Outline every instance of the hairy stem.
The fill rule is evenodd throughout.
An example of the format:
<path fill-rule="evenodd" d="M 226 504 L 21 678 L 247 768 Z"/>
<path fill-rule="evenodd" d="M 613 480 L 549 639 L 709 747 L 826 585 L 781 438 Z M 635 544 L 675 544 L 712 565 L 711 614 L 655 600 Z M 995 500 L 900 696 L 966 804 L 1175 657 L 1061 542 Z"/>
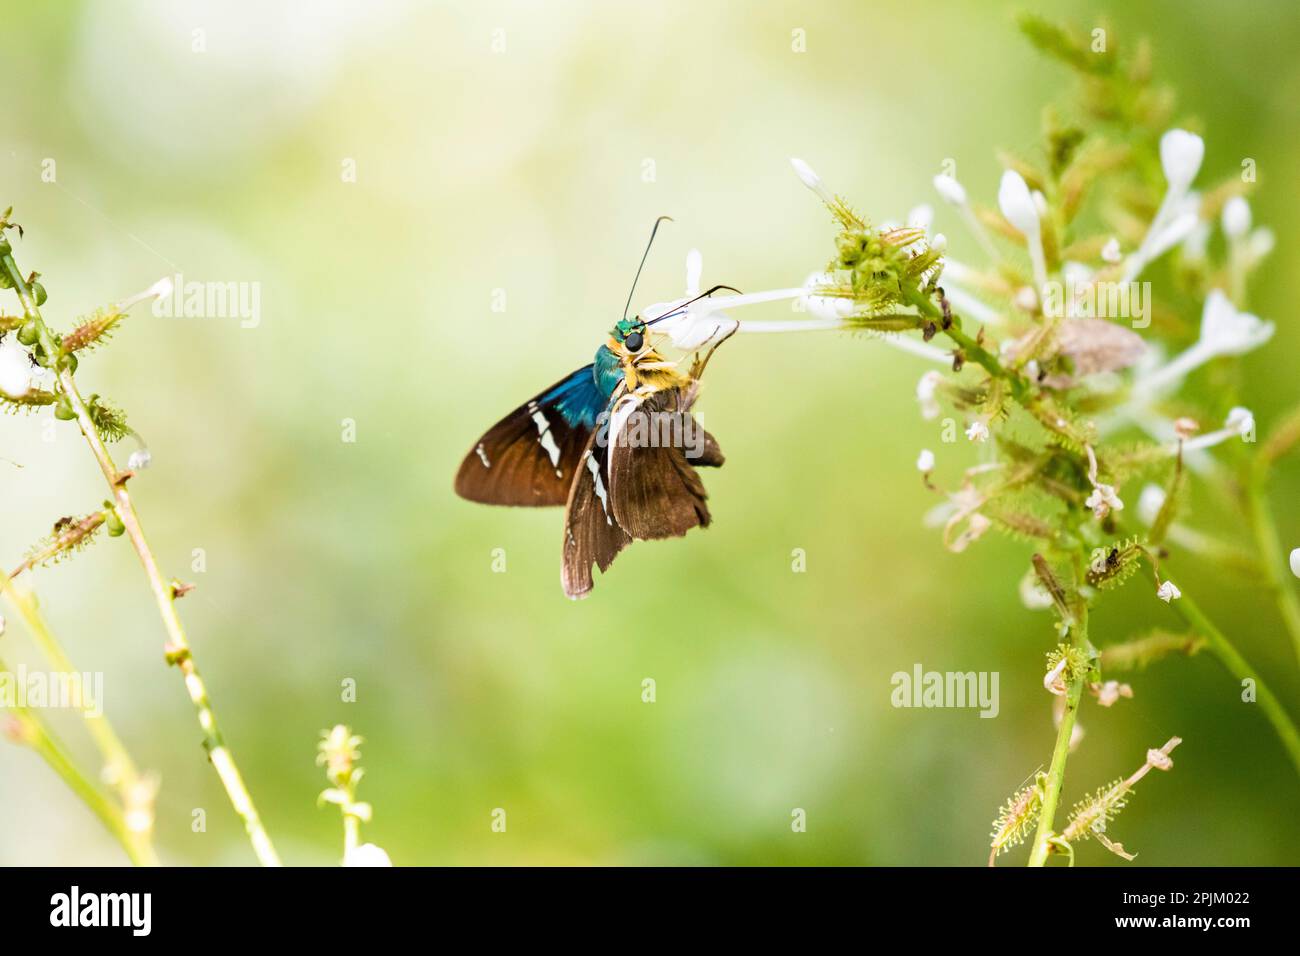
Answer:
<path fill-rule="evenodd" d="M 1185 594 L 1173 604 L 1186 622 L 1202 637 L 1206 639 L 1208 648 L 1238 681 L 1251 680 L 1254 684 L 1257 703 L 1273 726 L 1296 769 L 1300 774 L 1300 735 L 1295 724 L 1278 700 L 1257 675 L 1256 671 L 1227 638 L 1200 609 L 1193 599 Z"/>
<path fill-rule="evenodd" d="M 257 858 L 265 866 L 279 866 L 280 862 L 218 724 L 175 605 L 175 593 L 171 584 L 165 580 L 146 538 L 126 487 L 127 475 L 119 472 L 93 422 L 89 408 L 79 392 L 70 366 L 41 317 L 31 290 L 16 264 L 7 238 L 0 234 L 0 261 L 23 306 L 27 318 L 35 323 L 40 344 L 52 367 L 57 370 L 59 386 L 76 417 L 87 442 L 111 491 L 119 517 L 144 569 L 169 639 L 166 648 L 168 661 L 179 667 L 205 737 L 205 748 L 233 807 L 242 820 Z"/>
<path fill-rule="evenodd" d="M 1042 798 L 1042 808 L 1028 863 L 1032 867 L 1044 866 L 1052 847 L 1054 816 L 1060 801 L 1069 749 L 1086 676 L 1078 673 L 1067 685 L 1066 704 L 1059 726 Z M 1072 643 L 1077 647 L 1087 646 L 1087 610 L 1085 606 L 1077 615 L 1078 620 L 1072 631 Z"/>

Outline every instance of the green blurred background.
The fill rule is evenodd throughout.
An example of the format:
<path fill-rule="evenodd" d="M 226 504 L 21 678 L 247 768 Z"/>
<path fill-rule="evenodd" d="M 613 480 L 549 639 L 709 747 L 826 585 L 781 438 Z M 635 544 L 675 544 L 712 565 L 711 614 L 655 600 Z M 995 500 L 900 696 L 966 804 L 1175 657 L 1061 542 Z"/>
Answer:
<path fill-rule="evenodd" d="M 261 282 L 262 321 L 159 319 L 140 308 L 109 347 L 81 362 L 82 385 L 124 406 L 154 452 L 155 465 L 131 487 L 166 571 L 199 585 L 181 607 L 228 737 L 280 852 L 289 863 L 336 863 L 342 841 L 337 811 L 314 804 L 324 780 L 313 759 L 320 729 L 345 721 L 365 736 L 363 797 L 376 808 L 365 834 L 401 864 L 983 864 L 995 807 L 1050 756 L 1053 732 L 1041 677 L 1052 624 L 1016 598 L 1026 549 L 990 535 L 964 555 L 948 555 L 920 517 L 934 503 L 913 470 L 919 447 L 939 447 L 912 394 L 924 362 L 871 341 L 831 335 L 738 337 L 713 362 L 702 410 L 729 459 L 708 481 L 715 527 L 681 541 L 635 545 L 578 605 L 559 591 L 560 513 L 471 506 L 450 491 L 459 458 L 497 417 L 589 358 L 618 314 L 651 220 L 671 214 L 640 285 L 641 305 L 680 295 L 686 250 L 703 250 L 706 280 L 753 290 L 797 284 L 830 253 L 828 218 L 790 172 L 786 157 L 800 155 L 872 217 L 895 218 L 934 195 L 929 181 L 946 157 L 980 200 L 996 192 L 995 147 L 1034 150 L 1042 105 L 1065 97 L 1073 80 L 1026 45 L 1003 3 L 661 3 L 657 4 L 7 3 L 1 198 L 25 227 L 18 263 L 43 274 L 55 326 L 180 270 L 188 279 Z M 1296 777 L 1267 725 L 1210 657 L 1166 662 L 1132 678 L 1137 698 L 1081 716 L 1088 735 L 1069 763 L 1065 802 L 1136 768 L 1147 748 L 1182 735 L 1174 773 L 1150 777 L 1111 833 L 1148 864 L 1291 864 L 1300 848 Z M 1295 401 L 1296 190 L 1300 25 L 1288 4 L 1062 2 L 1059 14 L 1085 27 L 1107 21 L 1116 43 L 1153 38 L 1157 69 L 1207 132 L 1203 183 L 1258 160 L 1255 213 L 1280 239 L 1252 304 L 1280 327 L 1271 346 L 1248 358 L 1244 399 L 1265 429 Z M 139 762 L 161 773 L 157 836 L 166 863 L 247 864 L 253 857 L 212 773 L 178 675 L 162 664 L 163 633 L 135 558 L 122 538 L 33 577 L 51 619 L 80 668 L 105 672 L 107 708 Z M 43 443 L 39 416 L 0 421 L 0 497 L 0 552 L 10 564 L 61 515 L 97 508 L 103 483 L 72 425 Z M 32 753 L 0 745 L 0 864 L 122 863 L 122 852 Z M 1297 713 L 1297 668 L 1265 592 L 1185 560 L 1171 566 Z M 890 675 L 920 661 L 927 669 L 1000 671 L 1001 714 L 891 708 Z M 1094 625 L 1102 642 L 1177 618 L 1138 586 L 1105 603 Z M 1292 461 L 1273 492 L 1286 547 L 1300 546 L 1300 473 Z M 940 209 L 955 255 L 979 259 L 970 237 Z M 13 621 L 4 655 L 36 663 Z M 94 758 L 75 722 L 58 719 L 80 756 Z M 1119 862 L 1092 843 L 1079 851 L 1084 864 Z M 963 463 L 947 451 L 939 475 L 953 480 Z M 807 833 L 790 832 L 793 807 L 807 810 Z M 807 573 L 791 573 L 791 549 L 806 549 Z M 192 809 L 207 809 L 207 833 L 191 833 Z M 506 834 L 489 829 L 495 807 L 508 810 Z M 641 703 L 642 679 L 657 681 L 657 703 Z M 508 572 L 492 573 L 492 549 L 505 548 Z M 791 52 L 793 29 L 806 30 L 807 53 Z M 57 182 L 41 182 L 43 159 L 57 161 Z M 340 701 L 344 679 L 356 679 L 357 702 Z M 194 548 L 206 551 L 206 572 L 190 571 Z"/>

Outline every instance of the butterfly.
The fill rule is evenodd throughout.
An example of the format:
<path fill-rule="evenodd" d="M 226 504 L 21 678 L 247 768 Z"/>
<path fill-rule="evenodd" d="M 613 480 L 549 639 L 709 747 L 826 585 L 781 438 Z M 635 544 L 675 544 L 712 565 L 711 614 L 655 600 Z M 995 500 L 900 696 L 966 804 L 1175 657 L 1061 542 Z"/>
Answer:
<path fill-rule="evenodd" d="M 633 541 L 682 537 L 694 527 L 707 527 L 711 521 L 705 488 L 696 467 L 719 467 L 725 461 L 717 442 L 692 416 L 701 375 L 714 351 L 737 327 L 721 327 L 697 349 L 686 372 L 656 349 L 654 340 L 664 337 L 650 328 L 660 321 L 684 314 L 689 305 L 729 286 L 716 286 L 653 319 L 627 318 L 632 292 L 621 318 L 588 363 L 512 411 L 488 430 L 467 453 L 454 480 L 457 495 L 474 502 L 522 507 L 565 506 L 560 583 L 571 599 L 583 598 L 593 589 L 593 564 L 604 574 L 620 552 Z M 633 282 L 633 292 L 658 227 L 668 216 L 657 220 Z"/>

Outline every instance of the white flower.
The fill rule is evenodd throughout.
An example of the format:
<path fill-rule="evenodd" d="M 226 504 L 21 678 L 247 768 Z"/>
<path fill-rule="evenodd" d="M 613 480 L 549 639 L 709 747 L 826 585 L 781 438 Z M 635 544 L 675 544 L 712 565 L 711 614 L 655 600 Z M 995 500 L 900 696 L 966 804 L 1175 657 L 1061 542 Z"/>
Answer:
<path fill-rule="evenodd" d="M 941 253 L 945 252 L 947 247 L 947 242 L 946 235 L 942 233 L 938 233 L 933 236 L 929 243 L 930 249 L 936 252 Z"/>
<path fill-rule="evenodd" d="M 921 413 L 924 420 L 932 420 L 940 414 L 940 407 L 936 397 L 936 391 L 938 386 L 942 381 L 941 373 L 931 370 L 922 375 L 916 387 L 916 397 L 921 406 Z"/>
<path fill-rule="evenodd" d="M 387 853 L 381 848 L 372 843 L 365 843 L 355 848 L 347 854 L 343 862 L 344 867 L 392 867 L 392 863 Z"/>
<path fill-rule="evenodd" d="M 1204 142 L 1199 136 L 1179 129 L 1166 131 L 1161 140 L 1160 149 L 1161 159 L 1168 185 L 1165 196 L 1138 249 L 1128 257 L 1121 281 L 1133 281 L 1147 265 L 1174 245 L 1184 240 L 1197 228 L 1200 199 L 1190 192 L 1190 187 L 1199 170 L 1204 153 Z"/>
<path fill-rule="evenodd" d="M 1244 198 L 1237 196 L 1229 200 L 1224 206 L 1221 216 L 1221 223 L 1224 233 L 1231 239 L 1239 239 L 1245 236 L 1250 230 L 1252 222 L 1251 211 L 1248 203 Z"/>
<path fill-rule="evenodd" d="M 959 207 L 965 206 L 967 202 L 967 195 L 963 186 L 953 177 L 946 174 L 939 174 L 934 177 L 933 184 L 936 190 L 945 201 L 954 206 Z"/>
<path fill-rule="evenodd" d="M 1147 485 L 1142 489 L 1137 507 L 1139 518 L 1145 525 L 1153 525 L 1161 509 L 1164 505 L 1167 495 L 1164 489 L 1158 485 L 1152 483 Z"/>
<path fill-rule="evenodd" d="M 1290 569 L 1295 577 L 1300 578 L 1300 548 L 1296 548 L 1291 551 L 1289 558 Z"/>
<path fill-rule="evenodd" d="M 1160 584 L 1157 593 L 1157 597 L 1166 603 L 1170 603 L 1173 600 L 1181 598 L 1182 593 L 1178 587 L 1170 580 L 1166 580 Z"/>
<path fill-rule="evenodd" d="M 1216 355 L 1237 355 L 1245 353 L 1269 340 L 1275 330 L 1272 322 L 1264 322 L 1252 314 L 1239 312 L 1222 290 L 1214 289 L 1207 298 L 1203 312 L 1199 344 L 1213 350 Z"/>
<path fill-rule="evenodd" d="M 1184 212 L 1166 224 L 1162 224 L 1159 229 L 1153 229 L 1144 240 L 1144 256 L 1146 261 L 1156 260 L 1176 245 L 1186 240 L 1198 227 L 1200 220 L 1196 212 Z"/>
<path fill-rule="evenodd" d="M 1122 254 L 1119 242 L 1116 237 L 1111 237 L 1103 247 L 1100 254 L 1103 261 L 1113 264 L 1120 262 L 1122 259 Z"/>
<path fill-rule="evenodd" d="M 1231 409 L 1225 421 L 1225 429 L 1235 429 L 1242 437 L 1247 436 L 1255 430 L 1255 421 L 1252 412 L 1247 408 L 1238 406 Z"/>
<path fill-rule="evenodd" d="M 151 465 L 152 459 L 151 452 L 147 449 L 140 449 L 131 453 L 128 458 L 128 468 L 133 471 L 140 471 L 146 469 Z"/>
<path fill-rule="evenodd" d="M 1066 682 L 1061 678 L 1068 663 L 1068 658 L 1063 656 L 1056 666 L 1046 673 L 1043 682 L 1045 689 L 1057 696 L 1065 696 L 1067 692 Z"/>
<path fill-rule="evenodd" d="M 928 474 L 934 469 L 936 462 L 933 452 L 927 449 L 923 449 L 920 453 L 917 459 L 916 466 L 920 472 Z"/>
<path fill-rule="evenodd" d="M 789 161 L 802 182 L 829 206 L 835 207 L 835 197 L 825 186 L 821 179 L 811 167 L 802 159 L 791 157 Z"/>
<path fill-rule="evenodd" d="M 1005 170 L 1001 179 L 998 195 L 998 203 L 1004 217 L 1019 231 L 1027 237 L 1038 234 L 1040 227 L 1038 210 L 1027 185 L 1019 173 L 1012 170 Z"/>
<path fill-rule="evenodd" d="M 1162 136 L 1160 143 L 1161 164 L 1171 191 L 1185 192 L 1194 180 L 1199 171 L 1204 155 L 1204 141 L 1200 136 L 1181 129 L 1171 129 Z"/>
<path fill-rule="evenodd" d="M 12 339 L 6 338 L 0 345 L 0 390 L 13 398 L 20 398 L 27 394 L 31 387 L 32 367 L 28 351 Z"/>
<path fill-rule="evenodd" d="M 161 299 L 168 298 L 173 294 L 174 288 L 173 278 L 168 276 L 162 278 L 146 289 L 118 303 L 117 308 L 121 311 L 125 312 L 135 305 L 148 299 Z"/>
<path fill-rule="evenodd" d="M 971 441 L 981 443 L 985 442 L 990 436 L 989 428 L 985 422 L 977 419 L 965 431 L 966 437 Z"/>
<path fill-rule="evenodd" d="M 1163 366 L 1138 379 L 1134 390 L 1148 397 L 1180 381 L 1196 368 L 1220 356 L 1243 354 L 1267 342 L 1276 330 L 1274 324 L 1260 319 L 1255 315 L 1238 311 L 1221 289 L 1213 289 L 1204 304 L 1199 340 L 1195 344 Z"/>
<path fill-rule="evenodd" d="M 1085 501 L 1085 505 L 1091 509 L 1098 520 L 1103 519 L 1112 511 L 1123 510 L 1124 506 L 1123 502 L 1118 496 L 1114 487 L 1105 483 L 1096 483 L 1092 492 Z"/>

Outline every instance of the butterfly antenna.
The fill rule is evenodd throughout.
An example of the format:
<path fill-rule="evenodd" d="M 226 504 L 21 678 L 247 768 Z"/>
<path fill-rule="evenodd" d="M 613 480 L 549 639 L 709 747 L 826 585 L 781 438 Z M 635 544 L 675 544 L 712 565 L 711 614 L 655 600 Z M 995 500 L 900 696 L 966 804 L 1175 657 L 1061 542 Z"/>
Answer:
<path fill-rule="evenodd" d="M 673 309 L 673 310 L 646 323 L 647 326 L 654 324 L 681 314 L 686 311 L 686 308 L 690 305 L 721 290 L 726 290 L 739 294 L 743 294 L 738 289 L 725 285 L 717 285 L 685 302 Z"/>
<path fill-rule="evenodd" d="M 623 319 L 626 320 L 630 303 L 635 291 L 636 286 L 654 240 L 655 236 L 660 225 L 664 221 L 672 221 L 671 217 L 667 216 L 660 216 L 655 222 L 648 242 L 644 253 L 637 270 L 624 310 Z"/>

